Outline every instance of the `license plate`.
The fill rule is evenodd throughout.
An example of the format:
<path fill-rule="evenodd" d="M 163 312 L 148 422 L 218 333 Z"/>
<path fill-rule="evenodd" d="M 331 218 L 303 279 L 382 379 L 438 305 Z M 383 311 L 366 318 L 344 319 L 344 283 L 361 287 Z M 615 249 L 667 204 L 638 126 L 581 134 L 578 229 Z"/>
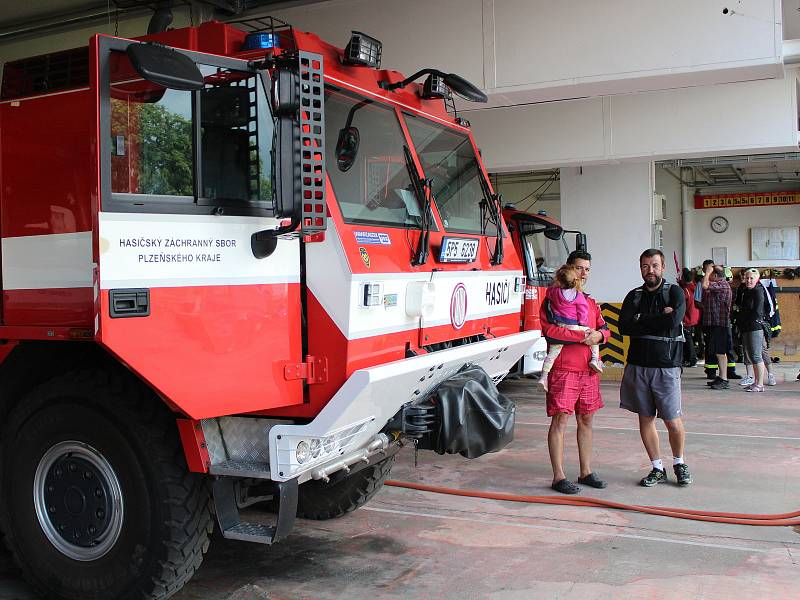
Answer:
<path fill-rule="evenodd" d="M 476 260 L 479 243 L 479 240 L 472 238 L 443 237 L 439 258 L 439 262 L 448 263 L 465 263 L 472 262 Z"/>

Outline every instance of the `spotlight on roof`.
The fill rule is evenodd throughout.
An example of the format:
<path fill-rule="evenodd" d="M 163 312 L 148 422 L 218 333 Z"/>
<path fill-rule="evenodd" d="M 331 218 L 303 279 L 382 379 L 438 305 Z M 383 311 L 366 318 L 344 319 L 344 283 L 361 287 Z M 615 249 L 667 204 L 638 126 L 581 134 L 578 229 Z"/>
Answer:
<path fill-rule="evenodd" d="M 425 99 L 445 99 L 449 97 L 449 89 L 445 83 L 442 76 L 434 74 L 430 74 L 425 80 L 421 94 L 421 97 Z"/>
<path fill-rule="evenodd" d="M 380 68 L 382 49 L 382 43 L 376 39 L 366 34 L 356 31 L 352 31 L 350 40 L 345 48 L 342 61 L 344 64 L 365 66 L 375 68 Z"/>
<path fill-rule="evenodd" d="M 484 103 L 488 101 L 488 97 L 476 86 L 457 74 L 451 73 L 447 74 L 432 68 L 427 68 L 419 71 L 400 82 L 395 83 L 381 82 L 380 87 L 388 91 L 390 91 L 404 87 L 423 75 L 433 75 L 442 79 L 443 83 L 457 95 L 469 101 Z"/>

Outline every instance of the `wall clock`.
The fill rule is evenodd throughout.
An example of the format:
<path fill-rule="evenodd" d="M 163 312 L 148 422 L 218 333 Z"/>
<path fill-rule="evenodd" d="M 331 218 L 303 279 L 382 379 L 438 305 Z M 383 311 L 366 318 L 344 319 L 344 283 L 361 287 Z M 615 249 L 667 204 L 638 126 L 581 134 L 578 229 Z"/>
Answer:
<path fill-rule="evenodd" d="M 728 228 L 729 224 L 728 220 L 722 216 L 715 216 L 711 221 L 710 225 L 712 230 L 717 233 L 721 233 L 725 232 Z"/>

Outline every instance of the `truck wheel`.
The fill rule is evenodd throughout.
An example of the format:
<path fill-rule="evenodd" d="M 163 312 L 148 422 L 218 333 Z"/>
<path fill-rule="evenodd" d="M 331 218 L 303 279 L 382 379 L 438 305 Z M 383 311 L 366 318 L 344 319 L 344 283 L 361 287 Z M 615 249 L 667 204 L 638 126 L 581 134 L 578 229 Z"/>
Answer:
<path fill-rule="evenodd" d="M 68 374 L 38 386 L 22 400 L 5 425 L 0 463 L 0 521 L 7 545 L 27 580 L 46 597 L 61 600 L 144 600 L 169 598 L 188 581 L 201 563 L 213 527 L 207 478 L 188 472 L 175 425 L 175 418 L 142 384 L 127 374 L 92 370 Z"/>
<path fill-rule="evenodd" d="M 320 480 L 314 480 L 306 482 L 299 487 L 297 517 L 318 520 L 325 520 L 342 516 L 359 508 L 372 498 L 380 489 L 388 476 L 395 459 L 394 455 L 379 462 L 369 466 L 333 484 L 327 484 Z"/>

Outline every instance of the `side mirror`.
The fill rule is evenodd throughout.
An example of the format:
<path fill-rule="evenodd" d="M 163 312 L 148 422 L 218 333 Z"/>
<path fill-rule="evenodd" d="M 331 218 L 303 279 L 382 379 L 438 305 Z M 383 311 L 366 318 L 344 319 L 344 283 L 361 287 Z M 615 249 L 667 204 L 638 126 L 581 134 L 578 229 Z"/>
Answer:
<path fill-rule="evenodd" d="M 462 77 L 453 73 L 444 76 L 444 83 L 455 93 L 465 99 L 474 102 L 479 102 L 484 103 L 488 101 L 488 96 L 476 86 Z"/>
<path fill-rule="evenodd" d="M 126 50 L 126 54 L 135 70 L 146 80 L 171 89 L 186 91 L 201 90 L 204 86 L 204 79 L 197 65 L 187 56 L 165 46 L 150 43 L 130 44 Z"/>
<path fill-rule="evenodd" d="M 336 153 L 337 165 L 340 171 L 345 172 L 349 170 L 353 165 L 357 156 L 360 144 L 360 133 L 357 127 L 352 126 L 340 130 L 336 147 Z"/>
<path fill-rule="evenodd" d="M 560 227 L 554 226 L 547 226 L 543 232 L 546 238 L 556 241 L 561 239 L 563 235 L 563 231 Z"/>

